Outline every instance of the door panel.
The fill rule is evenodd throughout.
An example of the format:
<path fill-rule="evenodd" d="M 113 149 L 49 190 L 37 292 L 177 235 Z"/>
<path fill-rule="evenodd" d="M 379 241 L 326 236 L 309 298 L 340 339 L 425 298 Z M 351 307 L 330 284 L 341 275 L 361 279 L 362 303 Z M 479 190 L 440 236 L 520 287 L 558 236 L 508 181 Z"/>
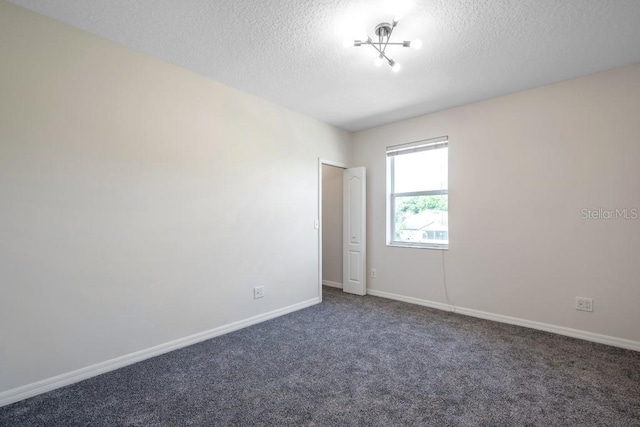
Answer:
<path fill-rule="evenodd" d="M 353 252 L 353 251 L 349 253 L 349 264 L 348 268 L 349 272 L 349 281 L 351 282 L 358 283 L 362 280 L 361 275 L 360 267 L 361 263 L 361 254 L 358 252 Z"/>
<path fill-rule="evenodd" d="M 359 295 L 366 295 L 366 175 L 366 171 L 364 167 L 344 169 L 343 176 L 343 277 L 343 291 Z"/>

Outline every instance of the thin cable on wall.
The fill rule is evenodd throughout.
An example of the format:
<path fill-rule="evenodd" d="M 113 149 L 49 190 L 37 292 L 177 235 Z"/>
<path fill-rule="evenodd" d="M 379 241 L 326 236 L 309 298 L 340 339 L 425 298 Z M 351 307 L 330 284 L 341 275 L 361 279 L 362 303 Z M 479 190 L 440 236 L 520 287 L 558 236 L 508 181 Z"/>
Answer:
<path fill-rule="evenodd" d="M 448 292 L 446 278 L 445 257 L 445 250 L 443 249 L 441 250 L 442 255 L 442 259 L 443 281 L 443 285 L 446 299 L 448 304 L 453 307 L 452 313 L 455 313 L 457 308 L 455 304 L 451 301 Z"/>
<path fill-rule="evenodd" d="M 441 250 L 442 256 L 442 262 L 443 282 L 443 286 L 445 294 L 446 299 L 448 304 L 453 307 L 452 313 L 455 313 L 457 308 L 455 304 L 451 300 L 448 293 L 446 277 L 445 254 L 445 250 L 443 249 Z M 448 208 L 449 204 L 448 197 L 447 193 L 447 231 L 448 229 L 448 223 L 449 225 L 448 216 Z M 442 181 L 440 181 L 440 186 L 441 192 L 444 188 L 444 185 Z M 441 162 L 441 173 L 445 166 L 445 165 Z M 448 176 L 448 166 L 446 169 L 447 178 Z M 448 178 L 447 180 L 447 190 L 448 188 Z M 448 155 L 447 153 L 447 164 L 448 162 Z M 443 175 L 443 173 L 440 174 Z"/>

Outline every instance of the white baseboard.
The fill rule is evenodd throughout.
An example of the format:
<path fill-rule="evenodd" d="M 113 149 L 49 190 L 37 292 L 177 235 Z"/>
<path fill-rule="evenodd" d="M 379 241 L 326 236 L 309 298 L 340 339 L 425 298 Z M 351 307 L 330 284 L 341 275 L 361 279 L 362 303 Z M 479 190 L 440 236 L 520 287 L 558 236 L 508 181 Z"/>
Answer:
<path fill-rule="evenodd" d="M 343 288 L 343 284 L 342 283 L 332 282 L 334 281 L 323 280 L 322 283 L 322 285 L 332 287 L 341 289 Z"/>
<path fill-rule="evenodd" d="M 306 301 L 212 329 L 122 356 L 53 377 L 29 384 L 0 393 L 0 407 L 68 385 L 135 363 L 194 344 L 259 323 L 296 311 L 312 306 L 321 302 L 320 298 L 314 298 Z"/>
<path fill-rule="evenodd" d="M 367 289 L 367 294 L 370 295 L 409 303 L 428 307 L 446 311 L 453 311 L 453 306 L 447 304 L 435 302 L 427 300 L 411 297 L 390 293 L 371 289 Z"/>
<path fill-rule="evenodd" d="M 367 289 L 367 294 L 384 298 L 406 302 L 446 311 L 455 311 L 456 313 L 493 321 L 510 324 L 544 331 L 612 346 L 638 351 L 640 352 L 640 341 L 636 341 L 600 334 L 534 321 L 472 309 L 461 307 L 457 307 L 447 304 L 380 291 L 371 289 Z"/>

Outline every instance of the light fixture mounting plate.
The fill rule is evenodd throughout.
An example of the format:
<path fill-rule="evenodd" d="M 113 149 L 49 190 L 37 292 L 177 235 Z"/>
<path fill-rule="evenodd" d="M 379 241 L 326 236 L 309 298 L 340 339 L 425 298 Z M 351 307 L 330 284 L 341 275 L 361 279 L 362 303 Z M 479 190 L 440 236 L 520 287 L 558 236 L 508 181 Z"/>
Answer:
<path fill-rule="evenodd" d="M 388 37 L 390 34 L 392 29 L 392 25 L 390 23 L 384 22 L 379 24 L 375 27 L 375 34 L 379 37 Z"/>

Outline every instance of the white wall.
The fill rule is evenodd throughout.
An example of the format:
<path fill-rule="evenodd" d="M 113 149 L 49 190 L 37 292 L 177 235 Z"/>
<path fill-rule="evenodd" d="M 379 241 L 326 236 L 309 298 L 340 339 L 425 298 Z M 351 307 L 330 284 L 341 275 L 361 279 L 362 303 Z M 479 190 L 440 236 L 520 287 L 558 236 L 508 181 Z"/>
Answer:
<path fill-rule="evenodd" d="M 0 392 L 318 297 L 318 233 L 312 224 L 318 216 L 318 157 L 350 162 L 351 134 L 6 3 L 0 1 L 0 341 Z M 253 300 L 252 287 L 264 284 L 266 298 Z"/>
<path fill-rule="evenodd" d="M 354 164 L 368 167 L 368 268 L 377 268 L 377 277 L 367 282 L 370 289 L 446 304 L 443 286 L 442 251 L 385 246 L 385 146 L 448 135 L 450 143 L 450 250 L 444 253 L 448 291 L 453 304 L 463 307 L 640 342 L 640 261 L 640 220 L 582 220 L 582 209 L 640 208 L 640 64 L 358 132 L 354 137 Z M 594 313 L 577 312 L 574 307 L 576 295 L 595 298 Z"/>
<path fill-rule="evenodd" d="M 328 281 L 342 285 L 343 261 L 342 235 L 343 219 L 343 169 L 336 167 L 322 164 L 322 256 L 323 260 L 322 267 L 322 275 L 323 281 Z"/>

